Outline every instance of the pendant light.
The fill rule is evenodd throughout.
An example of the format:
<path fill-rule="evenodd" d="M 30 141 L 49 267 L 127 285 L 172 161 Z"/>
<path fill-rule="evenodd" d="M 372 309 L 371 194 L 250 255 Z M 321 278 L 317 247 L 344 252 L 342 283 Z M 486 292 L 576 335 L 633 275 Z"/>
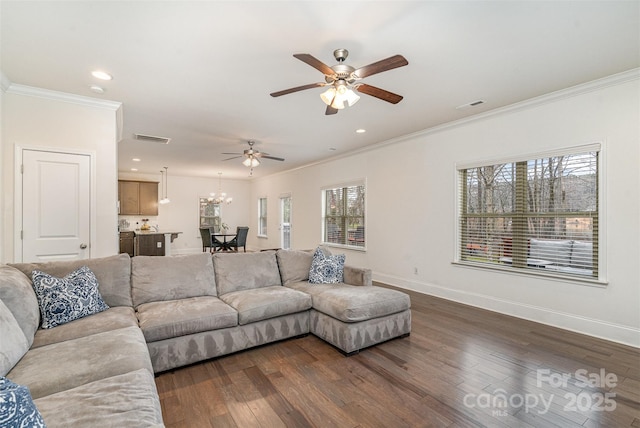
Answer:
<path fill-rule="evenodd" d="M 170 202 L 170 200 L 167 195 L 168 179 L 168 167 L 164 166 L 164 171 L 161 170 L 162 179 L 164 182 L 164 186 L 163 184 L 164 190 L 164 197 L 158 202 L 161 204 L 166 204 Z"/>

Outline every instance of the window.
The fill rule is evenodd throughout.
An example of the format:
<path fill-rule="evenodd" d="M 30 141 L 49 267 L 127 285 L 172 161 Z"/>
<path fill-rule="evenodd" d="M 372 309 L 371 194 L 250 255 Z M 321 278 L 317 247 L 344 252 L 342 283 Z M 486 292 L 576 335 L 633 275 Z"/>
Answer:
<path fill-rule="evenodd" d="M 267 236 L 267 198 L 260 198 L 258 206 L 258 236 Z"/>
<path fill-rule="evenodd" d="M 327 244 L 332 244 L 363 248 L 365 247 L 365 188 L 364 184 L 357 184 L 348 186 L 325 189 L 323 191 L 323 204 L 324 208 L 323 217 L 323 242 Z"/>
<path fill-rule="evenodd" d="M 219 231 L 221 224 L 220 216 L 221 214 L 220 205 L 214 203 L 208 198 L 201 197 L 199 200 L 199 227 L 214 227 L 215 232 Z"/>
<path fill-rule="evenodd" d="M 599 144 L 579 149 L 568 154 L 554 154 L 533 159 L 458 169 L 460 186 L 459 193 L 460 214 L 459 223 L 459 258 L 461 262 L 479 263 L 485 266 L 512 269 L 534 273 L 558 274 L 584 278 L 598 278 L 598 251 L 599 177 Z"/>

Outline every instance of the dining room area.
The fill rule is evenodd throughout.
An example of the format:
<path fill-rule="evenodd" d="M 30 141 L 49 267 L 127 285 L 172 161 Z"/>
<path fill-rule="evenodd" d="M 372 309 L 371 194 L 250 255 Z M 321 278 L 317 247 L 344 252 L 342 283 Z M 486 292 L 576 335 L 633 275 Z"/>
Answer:
<path fill-rule="evenodd" d="M 216 195 L 212 194 L 208 197 L 199 197 L 199 229 L 202 242 L 202 251 L 217 252 L 238 252 L 239 248 L 246 253 L 246 244 L 249 228 L 248 226 L 236 226 L 234 231 L 227 223 L 222 220 L 222 211 L 224 206 L 228 206 L 232 203 L 233 199 L 226 194 L 220 192 Z"/>

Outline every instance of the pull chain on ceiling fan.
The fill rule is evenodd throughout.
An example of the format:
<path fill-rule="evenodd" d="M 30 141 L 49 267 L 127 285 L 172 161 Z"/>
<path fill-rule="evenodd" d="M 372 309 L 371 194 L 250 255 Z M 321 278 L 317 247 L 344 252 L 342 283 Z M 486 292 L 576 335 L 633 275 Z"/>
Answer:
<path fill-rule="evenodd" d="M 321 82 L 309 84 L 271 93 L 272 98 L 312 88 L 330 86 L 320 97 L 327 106 L 325 114 L 330 115 L 335 114 L 341 109 L 355 104 L 360 98 L 353 90 L 381 99 L 395 105 L 402 100 L 403 96 L 363 83 L 358 82 L 363 78 L 396 68 L 408 65 L 408 61 L 401 55 L 396 55 L 357 69 L 344 63 L 349 53 L 346 49 L 336 49 L 333 54 L 338 64 L 330 67 L 309 54 L 294 54 L 293 56 L 322 72 L 325 77 L 325 82 Z"/>

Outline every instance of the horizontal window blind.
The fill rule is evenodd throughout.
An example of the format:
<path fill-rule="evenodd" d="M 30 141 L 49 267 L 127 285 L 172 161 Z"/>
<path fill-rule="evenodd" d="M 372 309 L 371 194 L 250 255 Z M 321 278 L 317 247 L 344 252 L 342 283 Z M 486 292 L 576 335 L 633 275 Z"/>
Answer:
<path fill-rule="evenodd" d="M 365 246 L 365 185 L 356 185 L 332 188 L 323 190 L 324 206 L 324 243 L 350 246 L 364 248 Z"/>
<path fill-rule="evenodd" d="M 589 152 L 537 158 L 530 160 L 466 168 L 459 170 L 460 238 L 460 260 L 504 268 L 523 269 L 540 272 L 583 277 L 598 277 L 598 150 Z"/>

